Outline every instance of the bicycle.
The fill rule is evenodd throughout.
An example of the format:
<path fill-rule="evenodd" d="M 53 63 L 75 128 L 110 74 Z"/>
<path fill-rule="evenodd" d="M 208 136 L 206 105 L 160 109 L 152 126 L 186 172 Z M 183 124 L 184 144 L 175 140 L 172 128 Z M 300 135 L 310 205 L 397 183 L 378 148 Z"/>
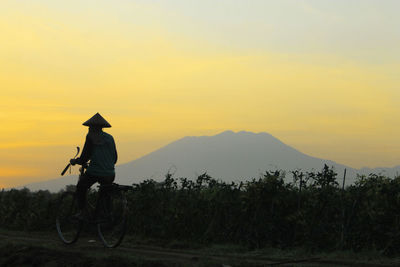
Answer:
<path fill-rule="evenodd" d="M 93 224 L 97 226 L 97 232 L 100 239 L 106 248 L 116 248 L 122 241 L 126 232 L 128 207 L 125 192 L 134 188 L 131 186 L 121 185 L 114 183 L 110 185 L 99 185 L 98 190 L 97 197 L 94 204 L 89 201 L 87 203 L 84 217 L 76 216 L 78 212 L 78 205 L 76 191 L 67 191 L 62 193 L 59 199 L 56 221 L 56 228 L 61 241 L 67 245 L 75 243 L 78 239 L 82 229 L 85 224 Z M 87 166 L 83 165 L 80 169 L 80 174 L 82 176 Z M 62 176 L 70 166 L 69 163 L 62 173 Z M 78 152 L 79 154 L 79 147 L 77 147 Z"/>

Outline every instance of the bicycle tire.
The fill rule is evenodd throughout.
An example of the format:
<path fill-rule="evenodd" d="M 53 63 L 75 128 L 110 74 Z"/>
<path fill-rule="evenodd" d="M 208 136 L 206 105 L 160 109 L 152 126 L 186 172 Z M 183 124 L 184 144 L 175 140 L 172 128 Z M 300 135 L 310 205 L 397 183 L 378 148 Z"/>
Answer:
<path fill-rule="evenodd" d="M 127 222 L 127 215 L 128 209 L 127 204 L 127 200 L 125 196 L 122 192 L 117 189 L 113 189 L 106 193 L 109 197 L 102 197 L 99 203 L 97 226 L 98 234 L 103 244 L 107 248 L 114 248 L 118 246 L 122 241 L 126 232 Z"/>
<path fill-rule="evenodd" d="M 56 227 L 58 235 L 63 243 L 67 244 L 71 244 L 75 243 L 78 239 L 82 228 L 82 220 L 73 217 L 78 211 L 78 205 L 75 192 L 64 192 L 61 196 L 58 203 L 57 208 Z"/>

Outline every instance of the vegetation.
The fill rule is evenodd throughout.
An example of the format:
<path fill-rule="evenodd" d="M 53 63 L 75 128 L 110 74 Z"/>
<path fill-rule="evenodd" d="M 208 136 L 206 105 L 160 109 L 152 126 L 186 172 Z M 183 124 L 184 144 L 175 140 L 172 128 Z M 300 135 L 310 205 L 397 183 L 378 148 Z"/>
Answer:
<path fill-rule="evenodd" d="M 135 190 L 127 193 L 129 204 L 129 234 L 142 238 L 168 240 L 177 240 L 207 244 L 214 243 L 235 243 L 251 248 L 275 247 L 279 248 L 300 247 L 327 251 L 341 249 L 357 251 L 368 250 L 379 251 L 387 255 L 400 255 L 400 177 L 392 179 L 379 175 L 359 176 L 355 183 L 345 188 L 341 187 L 336 180 L 337 174 L 326 165 L 320 172 L 292 172 L 293 182 L 285 183 L 285 173 L 280 171 L 266 172 L 262 177 L 239 183 L 225 183 L 212 178 L 205 173 L 193 181 L 186 178 L 175 178 L 168 174 L 162 183 L 147 180 L 135 186 Z M 35 230 L 53 230 L 57 198 L 60 193 L 51 193 L 47 191 L 31 192 L 25 188 L 23 190 L 0 191 L 0 227 L 5 229 L 34 231 Z"/>

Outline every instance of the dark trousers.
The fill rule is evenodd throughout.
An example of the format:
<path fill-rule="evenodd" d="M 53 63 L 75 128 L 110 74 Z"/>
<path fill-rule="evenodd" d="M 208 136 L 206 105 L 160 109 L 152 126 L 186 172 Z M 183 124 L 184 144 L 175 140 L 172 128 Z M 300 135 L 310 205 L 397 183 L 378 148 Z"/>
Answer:
<path fill-rule="evenodd" d="M 115 178 L 115 175 L 111 176 L 104 177 L 90 176 L 85 173 L 79 177 L 79 181 L 78 181 L 76 190 L 77 194 L 78 205 L 81 210 L 85 209 L 86 203 L 86 197 L 88 189 L 95 183 L 97 182 L 101 184 L 102 185 L 108 185 L 112 184 Z"/>

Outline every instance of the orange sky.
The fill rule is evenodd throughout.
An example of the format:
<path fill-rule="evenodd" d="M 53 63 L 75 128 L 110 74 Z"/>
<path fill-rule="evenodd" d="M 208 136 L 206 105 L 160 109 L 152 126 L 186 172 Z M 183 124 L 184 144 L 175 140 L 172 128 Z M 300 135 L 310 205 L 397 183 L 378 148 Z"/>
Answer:
<path fill-rule="evenodd" d="M 74 152 L 75 146 L 82 146 L 87 129 L 80 124 L 98 111 L 114 126 L 108 131 L 115 136 L 120 156 L 120 163 L 128 162 L 186 135 L 213 135 L 225 130 L 267 132 L 305 153 L 355 167 L 393 166 L 399 164 L 400 148 L 398 118 L 400 114 L 398 102 L 400 98 L 400 42 L 400 19 L 393 13 L 399 2 L 385 1 L 379 7 L 362 1 L 358 7 L 346 6 L 344 2 L 314 1 L 293 2 L 285 0 L 272 2 L 255 1 L 246 6 L 245 1 L 213 3 L 207 0 L 193 6 L 183 1 L 167 1 L 160 3 L 149 1 L 124 1 L 111 5 L 101 0 L 94 5 L 73 1 L 63 4 L 43 1 L 17 3 L 6 1 L 0 12 L 0 82 L 1 92 L 0 117 L 3 127 L 0 133 L 0 185 L 7 187 L 57 177 Z M 282 17 L 274 17 L 277 11 Z"/>

